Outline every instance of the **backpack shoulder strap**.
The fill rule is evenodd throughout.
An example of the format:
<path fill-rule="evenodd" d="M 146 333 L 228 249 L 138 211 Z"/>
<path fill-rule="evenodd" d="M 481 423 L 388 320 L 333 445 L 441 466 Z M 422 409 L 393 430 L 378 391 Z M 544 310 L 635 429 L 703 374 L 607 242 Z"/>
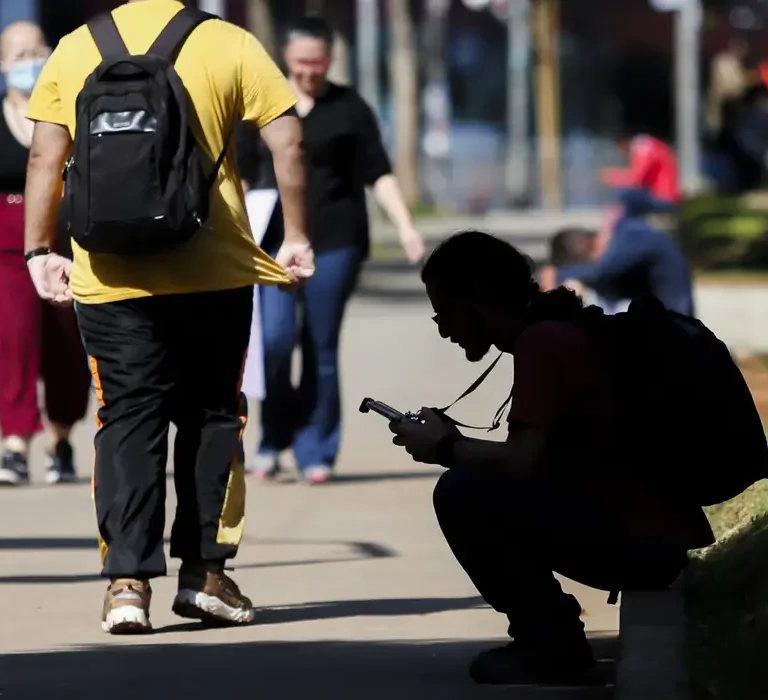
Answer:
<path fill-rule="evenodd" d="M 214 15 L 186 7 L 177 13 L 163 30 L 146 53 L 161 57 L 174 64 L 182 48 L 191 34 L 199 25 L 208 20 L 216 18 Z"/>
<path fill-rule="evenodd" d="M 89 30 L 103 59 L 111 55 L 130 55 L 127 47 L 118 29 L 111 12 L 107 12 L 97 17 L 86 25 Z"/>

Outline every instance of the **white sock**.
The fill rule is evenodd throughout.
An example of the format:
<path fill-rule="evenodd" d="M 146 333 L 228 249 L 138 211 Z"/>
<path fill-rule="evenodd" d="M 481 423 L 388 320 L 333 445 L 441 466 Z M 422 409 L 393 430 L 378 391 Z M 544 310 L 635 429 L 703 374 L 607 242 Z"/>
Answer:
<path fill-rule="evenodd" d="M 28 441 L 18 436 L 9 436 L 3 439 L 3 446 L 5 451 L 20 454 L 26 456 L 28 449 Z"/>

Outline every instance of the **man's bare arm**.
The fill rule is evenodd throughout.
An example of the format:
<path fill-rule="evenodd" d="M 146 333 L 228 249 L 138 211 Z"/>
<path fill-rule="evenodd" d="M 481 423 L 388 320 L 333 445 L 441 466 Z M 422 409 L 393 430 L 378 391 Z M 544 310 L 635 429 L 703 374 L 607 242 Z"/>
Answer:
<path fill-rule="evenodd" d="M 546 439 L 546 432 L 532 426 L 517 426 L 511 428 L 506 441 L 500 442 L 464 437 L 458 440 L 453 446 L 451 463 L 443 466 L 463 466 L 479 469 L 486 468 L 499 470 L 521 479 L 529 478 L 544 450 Z"/>
<path fill-rule="evenodd" d="M 52 123 L 38 122 L 35 126 L 28 164 L 25 195 L 25 252 L 46 247 L 51 248 L 55 246 L 57 238 L 58 217 L 62 191 L 62 170 L 71 153 L 72 141 L 69 131 L 66 127 Z"/>
<path fill-rule="evenodd" d="M 290 110 L 265 126 L 260 131 L 262 139 L 272 153 L 274 169 L 282 204 L 285 227 L 285 239 L 287 243 L 307 241 L 306 171 L 302 146 L 302 130 L 300 122 L 294 111 Z"/>

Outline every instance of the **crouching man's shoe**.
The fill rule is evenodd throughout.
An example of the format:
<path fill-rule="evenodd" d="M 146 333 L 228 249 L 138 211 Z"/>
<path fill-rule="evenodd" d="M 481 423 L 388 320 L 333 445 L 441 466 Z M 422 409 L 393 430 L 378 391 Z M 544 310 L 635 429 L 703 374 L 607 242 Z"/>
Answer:
<path fill-rule="evenodd" d="M 247 624 L 253 621 L 255 612 L 251 601 L 241 593 L 235 582 L 225 574 L 223 565 L 183 564 L 179 573 L 178 592 L 173 604 L 173 612 L 180 617 L 199 620 L 209 624 L 220 625 L 234 625 Z"/>
<path fill-rule="evenodd" d="M 505 646 L 488 650 L 479 654 L 470 665 L 469 674 L 474 681 L 481 684 L 537 686 L 569 686 L 602 685 L 603 681 L 596 674 L 596 664 L 587 640 L 581 645 L 575 645 L 571 653 L 545 654 L 535 654 L 520 644 L 513 642 Z"/>

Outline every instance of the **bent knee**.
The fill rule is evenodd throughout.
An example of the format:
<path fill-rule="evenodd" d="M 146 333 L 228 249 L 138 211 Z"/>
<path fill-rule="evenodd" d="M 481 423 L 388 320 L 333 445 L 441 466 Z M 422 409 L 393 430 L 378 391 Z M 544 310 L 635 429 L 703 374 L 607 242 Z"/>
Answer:
<path fill-rule="evenodd" d="M 495 470 L 467 467 L 447 470 L 438 480 L 433 493 L 433 503 L 438 519 L 459 513 L 478 516 L 482 520 L 498 518 L 526 518 L 525 514 L 535 510 L 541 499 L 534 487 L 526 482 L 507 474 Z"/>
<path fill-rule="evenodd" d="M 452 510 L 470 508 L 489 503 L 500 496 L 504 498 L 511 490 L 510 480 L 489 470 L 482 470 L 469 467 L 448 469 L 442 474 L 435 487 L 433 494 L 433 503 L 438 516 L 442 510 Z"/>

